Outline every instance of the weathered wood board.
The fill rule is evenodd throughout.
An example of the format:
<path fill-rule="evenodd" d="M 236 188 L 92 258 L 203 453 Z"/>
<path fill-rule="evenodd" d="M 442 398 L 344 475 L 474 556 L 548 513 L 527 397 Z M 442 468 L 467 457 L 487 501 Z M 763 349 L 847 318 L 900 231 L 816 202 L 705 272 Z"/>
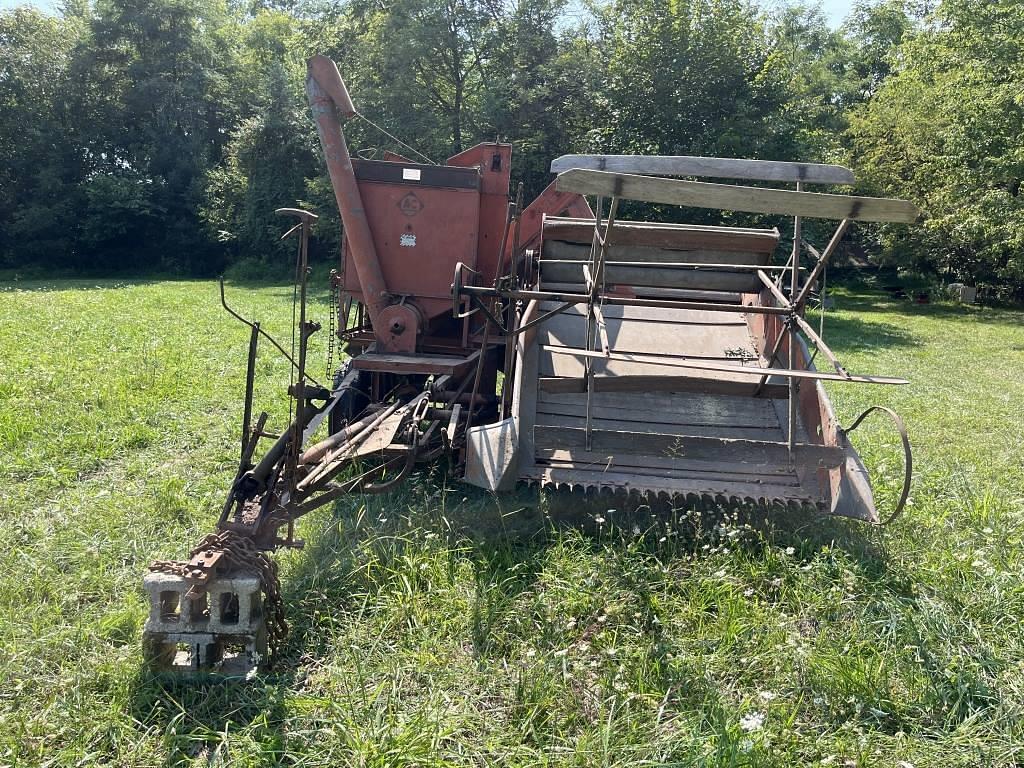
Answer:
<path fill-rule="evenodd" d="M 609 285 L 619 285 L 741 292 L 754 292 L 760 289 L 760 280 L 753 273 L 713 269 L 677 269 L 655 265 L 633 266 L 606 265 L 604 272 L 605 283 Z M 585 285 L 586 281 L 584 275 L 585 262 L 557 263 L 541 260 L 540 265 L 542 285 L 551 282 Z"/>
<path fill-rule="evenodd" d="M 656 222 L 615 221 L 608 245 L 637 246 L 683 250 L 710 250 L 773 253 L 779 242 L 781 233 L 776 229 L 758 229 L 676 224 Z M 559 217 L 545 217 L 543 233 L 546 239 L 589 245 L 593 242 L 595 227 L 594 220 Z"/>
<path fill-rule="evenodd" d="M 793 162 L 689 156 L 586 155 L 568 154 L 553 160 L 550 169 L 552 173 L 560 173 L 573 169 L 585 169 L 638 174 L 705 177 L 724 179 L 739 179 L 761 181 L 797 182 L 816 184 L 841 185 L 853 185 L 855 181 L 853 172 L 843 166 Z"/>
<path fill-rule="evenodd" d="M 559 190 L 607 197 L 615 196 L 633 200 L 693 207 L 840 220 L 844 219 L 881 222 L 914 223 L 920 216 L 920 211 L 910 202 L 896 199 L 861 197 L 717 184 L 588 170 L 568 170 L 557 177 L 556 186 Z"/>
<path fill-rule="evenodd" d="M 592 450 L 667 457 L 691 458 L 709 461 L 728 461 L 743 464 L 773 464 L 779 466 L 788 466 L 795 463 L 807 466 L 836 467 L 846 460 L 843 451 L 837 447 L 795 443 L 792 456 L 785 442 L 701 436 L 684 436 L 661 433 L 642 433 L 606 430 L 592 430 L 591 437 Z M 544 426 L 537 423 L 534 428 L 534 441 L 537 448 L 573 448 L 586 446 L 586 430 L 582 428 Z"/>
<path fill-rule="evenodd" d="M 772 381 L 758 388 L 757 380 L 732 381 L 720 379 L 716 377 L 683 375 L 631 375 L 627 376 L 604 376 L 594 378 L 591 383 L 595 392 L 619 395 L 654 392 L 662 392 L 678 394 L 689 393 L 750 397 L 758 399 L 787 398 L 788 386 Z M 586 392 L 587 380 L 581 377 L 547 377 L 538 377 L 538 391 L 563 394 Z"/>
<path fill-rule="evenodd" d="M 688 249 L 678 249 L 638 245 L 613 245 L 608 246 L 606 257 L 608 261 L 638 261 L 654 263 L 675 262 L 685 262 L 714 264 L 765 265 L 769 262 L 770 251 L 748 251 L 733 249 L 696 248 Z M 542 259 L 589 261 L 591 257 L 591 245 L 587 244 L 555 239 L 546 235 L 542 249 Z"/>

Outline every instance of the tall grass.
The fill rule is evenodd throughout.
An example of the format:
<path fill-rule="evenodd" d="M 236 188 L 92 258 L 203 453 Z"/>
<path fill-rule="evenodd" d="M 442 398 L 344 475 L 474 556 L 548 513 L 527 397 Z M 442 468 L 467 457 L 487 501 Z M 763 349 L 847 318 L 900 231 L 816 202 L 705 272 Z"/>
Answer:
<path fill-rule="evenodd" d="M 422 473 L 391 497 L 351 498 L 304 521 L 305 550 L 281 555 L 292 634 L 279 668 L 245 685 L 176 685 L 151 678 L 140 664 L 139 641 L 145 610 L 140 578 L 151 558 L 178 557 L 211 526 L 234 468 L 247 331 L 220 312 L 214 282 L 24 282 L 0 294 L 0 516 L 0 765 L 657 765 L 1010 766 L 1024 762 L 1024 585 L 1024 409 L 1022 312 L 891 302 L 869 292 L 844 292 L 825 326 L 828 338 L 852 371 L 905 374 L 913 383 L 901 389 L 834 385 L 832 397 L 845 423 L 871 401 L 890 405 L 906 415 L 919 468 L 905 518 L 884 532 L 833 519 L 750 529 L 740 521 L 582 509 L 566 520 L 525 492 L 498 498 L 465 488 L 438 469 Z M 879 422 L 853 434 L 876 476 L 883 505 L 899 491 L 898 439 Z M 291 288 L 234 287 L 229 295 L 238 308 L 287 342 Z M 258 402 L 282 423 L 287 366 L 266 351 L 258 367 Z M 327 296 L 316 294 L 313 315 L 324 316 Z"/>

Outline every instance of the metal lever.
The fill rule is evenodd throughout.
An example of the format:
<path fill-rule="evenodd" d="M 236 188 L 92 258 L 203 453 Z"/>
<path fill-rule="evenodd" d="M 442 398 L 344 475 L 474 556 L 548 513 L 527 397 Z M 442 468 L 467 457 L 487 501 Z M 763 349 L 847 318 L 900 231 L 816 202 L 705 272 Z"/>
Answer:
<path fill-rule="evenodd" d="M 306 394 L 306 367 L 309 335 L 312 329 L 307 325 L 306 317 L 308 273 L 308 248 L 311 226 L 319 217 L 307 210 L 292 208 L 278 208 L 275 214 L 294 217 L 300 221 L 282 237 L 287 237 L 298 228 L 300 232 L 299 251 L 296 277 L 299 283 L 299 346 L 297 366 L 298 375 L 294 390 L 290 392 L 296 401 L 296 419 L 292 426 L 292 433 L 288 456 L 288 477 L 291 482 L 299 460 L 302 432 L 305 426 L 299 417 L 304 413 L 307 399 Z"/>

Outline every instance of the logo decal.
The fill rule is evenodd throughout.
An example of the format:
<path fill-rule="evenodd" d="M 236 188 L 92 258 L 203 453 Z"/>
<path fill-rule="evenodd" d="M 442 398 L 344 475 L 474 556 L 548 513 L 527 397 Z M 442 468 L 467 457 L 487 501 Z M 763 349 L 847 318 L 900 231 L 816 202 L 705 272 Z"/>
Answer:
<path fill-rule="evenodd" d="M 423 203 L 414 193 L 410 192 L 399 201 L 398 206 L 401 212 L 408 217 L 416 216 L 423 208 Z"/>

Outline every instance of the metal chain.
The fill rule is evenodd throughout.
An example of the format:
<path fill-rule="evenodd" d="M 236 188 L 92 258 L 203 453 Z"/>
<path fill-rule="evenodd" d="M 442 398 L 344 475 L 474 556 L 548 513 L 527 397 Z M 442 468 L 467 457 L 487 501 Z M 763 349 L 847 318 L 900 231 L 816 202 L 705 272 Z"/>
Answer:
<path fill-rule="evenodd" d="M 333 381 L 334 372 L 333 369 L 333 361 L 335 352 L 336 334 L 336 325 L 340 302 L 339 287 L 334 275 L 332 273 L 329 294 L 329 318 L 328 323 L 329 329 L 326 371 L 325 378 L 329 381 Z"/>
<path fill-rule="evenodd" d="M 277 563 L 266 553 L 260 550 L 250 538 L 228 531 L 208 534 L 190 553 L 190 559 L 201 552 L 216 551 L 221 553 L 221 562 L 225 563 L 229 571 L 251 571 L 259 578 L 265 598 L 263 613 L 268 636 L 268 643 L 272 655 L 276 655 L 286 639 L 288 634 Z M 156 560 L 149 567 L 150 571 L 167 573 L 184 577 L 188 568 L 188 561 Z"/>

